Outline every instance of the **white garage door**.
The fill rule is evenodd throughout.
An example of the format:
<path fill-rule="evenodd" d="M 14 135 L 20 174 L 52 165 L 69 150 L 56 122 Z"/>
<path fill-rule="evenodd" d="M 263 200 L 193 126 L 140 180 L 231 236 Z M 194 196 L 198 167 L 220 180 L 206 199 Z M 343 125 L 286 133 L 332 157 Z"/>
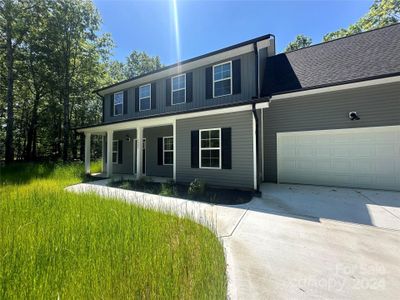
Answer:
<path fill-rule="evenodd" d="M 277 133 L 278 181 L 282 183 L 298 183 L 322 185 L 369 188 L 379 189 L 400 190 L 400 126 L 392 126 L 388 127 L 374 127 L 351 129 L 294 132 Z"/>

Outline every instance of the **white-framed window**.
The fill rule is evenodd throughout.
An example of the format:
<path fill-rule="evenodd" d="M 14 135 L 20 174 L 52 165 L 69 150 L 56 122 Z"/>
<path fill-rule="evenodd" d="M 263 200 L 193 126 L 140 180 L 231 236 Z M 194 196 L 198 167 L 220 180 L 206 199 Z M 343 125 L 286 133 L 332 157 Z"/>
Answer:
<path fill-rule="evenodd" d="M 173 137 L 171 136 L 167 137 L 163 137 L 163 165 L 173 165 L 173 151 L 174 153 Z"/>
<path fill-rule="evenodd" d="M 117 164 L 118 163 L 119 147 L 119 141 L 117 140 L 113 140 L 112 149 L 112 162 L 113 164 Z"/>
<path fill-rule="evenodd" d="M 122 115 L 123 113 L 123 109 L 124 93 L 122 92 L 116 92 L 118 93 L 114 93 L 114 106 L 113 104 L 114 110 L 113 115 L 115 116 Z"/>
<path fill-rule="evenodd" d="M 185 103 L 186 101 L 186 74 L 181 74 L 183 75 L 178 75 L 174 77 L 172 77 L 171 82 L 171 97 L 172 101 L 170 102 L 174 105 L 177 104 Z"/>
<path fill-rule="evenodd" d="M 214 128 L 212 129 L 205 129 L 199 130 L 199 154 L 200 168 L 221 169 L 221 128 Z"/>
<path fill-rule="evenodd" d="M 229 95 L 233 94 L 232 93 L 232 62 L 230 61 L 228 62 L 227 62 L 216 65 L 213 66 L 213 98 Z"/>
<path fill-rule="evenodd" d="M 140 86 L 139 89 L 139 111 L 151 110 L 151 84 L 145 84 L 147 85 Z"/>

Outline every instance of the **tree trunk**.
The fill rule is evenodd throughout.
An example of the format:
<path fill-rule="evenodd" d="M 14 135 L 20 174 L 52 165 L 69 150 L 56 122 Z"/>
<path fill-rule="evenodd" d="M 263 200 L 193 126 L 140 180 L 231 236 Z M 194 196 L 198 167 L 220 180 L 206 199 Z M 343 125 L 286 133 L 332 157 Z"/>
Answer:
<path fill-rule="evenodd" d="M 80 133 L 80 158 L 83 162 L 85 158 L 84 156 L 85 156 L 84 152 L 85 154 L 85 137 L 83 133 Z"/>
<path fill-rule="evenodd" d="M 66 49 L 64 57 L 65 61 L 64 62 L 64 80 L 63 103 L 63 158 L 64 162 L 68 161 L 69 157 L 69 140 L 70 120 L 69 116 L 70 112 L 69 113 L 70 105 L 69 101 L 70 91 L 70 42 L 68 37 L 66 43 Z"/>
<path fill-rule="evenodd" d="M 69 148 L 69 121 L 69 95 L 66 94 L 65 96 L 64 94 L 63 113 L 63 158 L 64 162 L 68 161 L 69 157 L 69 152 L 68 154 Z"/>
<path fill-rule="evenodd" d="M 7 124 L 5 146 L 5 159 L 6 163 L 11 163 L 14 159 L 14 139 L 13 135 L 14 119 L 13 91 L 14 83 L 14 74 L 13 69 L 14 59 L 12 43 L 12 25 L 10 20 L 7 20 L 6 31 L 6 41 L 7 73 Z"/>
<path fill-rule="evenodd" d="M 33 161 L 37 160 L 37 127 L 34 128 L 33 137 L 32 153 L 31 157 Z"/>
<path fill-rule="evenodd" d="M 26 150 L 26 155 L 25 159 L 29 161 L 30 160 L 32 160 L 33 156 L 33 146 L 34 136 L 36 132 L 36 129 L 38 121 L 38 109 L 40 98 L 40 97 L 39 93 L 36 93 L 34 102 L 33 107 L 32 116 L 29 127 L 28 132 Z"/>

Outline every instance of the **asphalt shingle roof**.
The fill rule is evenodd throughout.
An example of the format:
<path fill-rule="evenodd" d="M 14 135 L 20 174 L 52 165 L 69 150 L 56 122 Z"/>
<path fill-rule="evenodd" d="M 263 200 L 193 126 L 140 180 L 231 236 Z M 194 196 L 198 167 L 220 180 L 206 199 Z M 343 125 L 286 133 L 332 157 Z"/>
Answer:
<path fill-rule="evenodd" d="M 394 75 L 400 75 L 400 23 L 382 28 L 327 42 L 290 52 L 280 54 L 267 58 L 262 94 L 265 96 L 305 89 L 309 89 L 357 81 Z"/>

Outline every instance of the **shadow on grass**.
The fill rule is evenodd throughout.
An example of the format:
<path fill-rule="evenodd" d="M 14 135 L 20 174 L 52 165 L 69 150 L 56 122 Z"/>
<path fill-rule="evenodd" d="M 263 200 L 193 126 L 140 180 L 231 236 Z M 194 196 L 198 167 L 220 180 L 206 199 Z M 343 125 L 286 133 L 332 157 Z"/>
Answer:
<path fill-rule="evenodd" d="M 38 179 L 54 179 L 58 181 L 71 180 L 72 177 L 77 182 L 87 182 L 96 180 L 98 179 L 85 174 L 83 164 L 81 161 L 75 161 L 66 163 L 58 162 L 15 162 L 9 165 L 0 165 L 0 184 L 9 184 L 18 185 L 27 184 Z M 96 161 L 95 169 L 99 169 L 101 167 Z"/>
<path fill-rule="evenodd" d="M 5 184 L 25 184 L 35 179 L 44 178 L 50 177 L 56 167 L 56 163 L 45 163 L 23 162 L 15 162 L 9 165 L 0 166 L 0 183 Z"/>

